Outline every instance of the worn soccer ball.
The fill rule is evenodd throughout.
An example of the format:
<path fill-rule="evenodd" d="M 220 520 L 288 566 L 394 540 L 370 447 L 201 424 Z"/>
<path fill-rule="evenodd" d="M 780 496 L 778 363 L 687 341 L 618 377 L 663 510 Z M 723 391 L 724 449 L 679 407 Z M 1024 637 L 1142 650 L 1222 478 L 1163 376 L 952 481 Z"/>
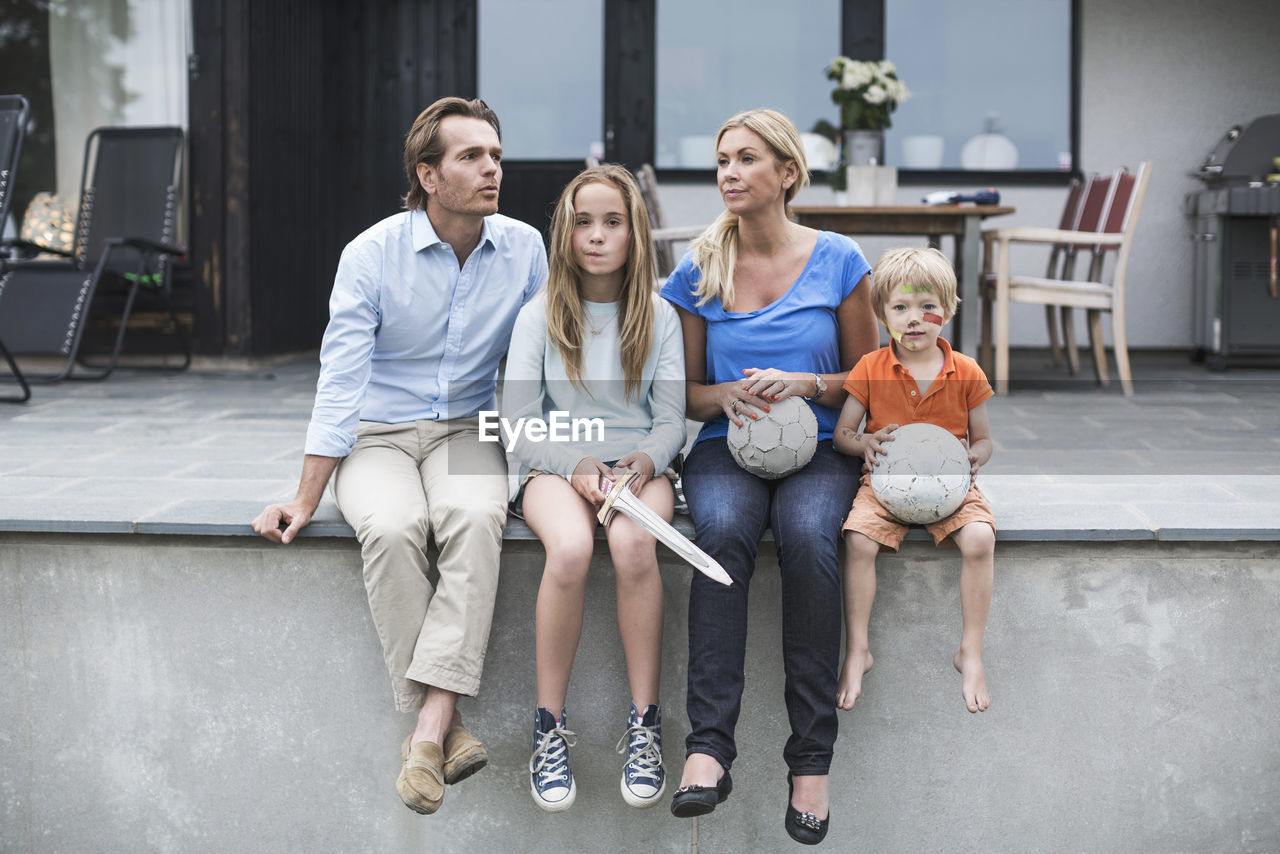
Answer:
<path fill-rule="evenodd" d="M 733 457 L 744 470 L 766 479 L 779 479 L 803 467 L 811 460 L 816 449 L 818 434 L 817 419 L 809 405 L 799 397 L 791 396 L 770 405 L 770 410 L 757 420 L 743 416 L 741 428 L 729 422 L 728 444 Z"/>
<path fill-rule="evenodd" d="M 956 512 L 970 487 L 970 463 L 965 445 L 945 428 L 925 423 L 912 423 L 898 428 L 891 434 L 895 440 L 882 444 L 885 451 L 878 466 L 872 469 L 870 481 L 877 498 L 886 509 L 901 521 L 912 524 L 930 524 Z"/>

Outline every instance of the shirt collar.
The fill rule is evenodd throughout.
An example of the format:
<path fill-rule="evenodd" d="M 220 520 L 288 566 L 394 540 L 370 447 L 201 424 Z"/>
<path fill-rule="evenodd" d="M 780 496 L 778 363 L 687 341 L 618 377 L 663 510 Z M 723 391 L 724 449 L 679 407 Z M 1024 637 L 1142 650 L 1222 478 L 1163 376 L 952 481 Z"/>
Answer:
<path fill-rule="evenodd" d="M 944 362 L 943 375 L 948 376 L 956 372 L 954 353 L 948 341 L 940 336 L 936 340 L 944 355 Z M 889 351 L 892 367 L 896 374 L 906 373 L 907 369 L 902 365 L 896 354 L 895 348 L 891 344 Z"/>
<path fill-rule="evenodd" d="M 417 252 L 437 244 L 443 245 L 424 209 L 418 208 L 410 212 L 411 233 L 413 249 Z M 491 217 L 485 217 L 482 222 L 482 232 L 478 246 L 488 244 L 496 249 L 496 237 Z"/>

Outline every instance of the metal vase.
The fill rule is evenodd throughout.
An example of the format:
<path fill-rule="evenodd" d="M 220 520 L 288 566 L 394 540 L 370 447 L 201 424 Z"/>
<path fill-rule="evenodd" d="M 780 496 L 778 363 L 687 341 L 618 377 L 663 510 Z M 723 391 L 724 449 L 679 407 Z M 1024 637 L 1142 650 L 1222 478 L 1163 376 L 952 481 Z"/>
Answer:
<path fill-rule="evenodd" d="M 844 141 L 847 165 L 854 166 L 878 165 L 883 164 L 883 132 L 878 130 L 845 130 L 844 135 Z"/>

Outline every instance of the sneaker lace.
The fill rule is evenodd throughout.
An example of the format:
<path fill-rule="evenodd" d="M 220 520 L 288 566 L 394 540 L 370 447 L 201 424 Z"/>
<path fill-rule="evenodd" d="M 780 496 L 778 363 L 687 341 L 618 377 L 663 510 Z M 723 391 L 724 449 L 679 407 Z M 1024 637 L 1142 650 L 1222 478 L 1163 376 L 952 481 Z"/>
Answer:
<path fill-rule="evenodd" d="M 567 762 L 567 748 L 576 745 L 576 734 L 566 729 L 557 727 L 543 733 L 536 749 L 531 757 L 529 765 L 530 773 L 537 776 L 539 788 L 545 787 L 554 782 L 569 782 L 569 770 Z"/>
<path fill-rule="evenodd" d="M 616 748 L 619 754 L 627 753 L 628 757 L 626 765 L 630 780 L 648 779 L 659 785 L 662 766 L 662 758 L 656 729 L 637 724 L 631 726 L 621 737 Z"/>

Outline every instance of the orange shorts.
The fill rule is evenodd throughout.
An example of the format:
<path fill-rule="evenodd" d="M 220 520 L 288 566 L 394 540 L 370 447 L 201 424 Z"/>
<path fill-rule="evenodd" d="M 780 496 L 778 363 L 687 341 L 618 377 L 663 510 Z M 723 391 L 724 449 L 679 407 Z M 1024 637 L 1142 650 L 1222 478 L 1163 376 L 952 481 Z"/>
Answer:
<path fill-rule="evenodd" d="M 870 484 L 870 473 L 863 473 L 851 510 L 843 525 L 843 531 L 855 531 L 880 544 L 882 548 L 896 552 L 910 527 L 896 518 L 879 502 Z M 974 482 L 955 512 L 939 521 L 924 526 L 933 538 L 936 546 L 945 542 L 954 545 L 951 535 L 971 522 L 986 522 L 995 530 L 995 519 L 986 500 Z"/>

